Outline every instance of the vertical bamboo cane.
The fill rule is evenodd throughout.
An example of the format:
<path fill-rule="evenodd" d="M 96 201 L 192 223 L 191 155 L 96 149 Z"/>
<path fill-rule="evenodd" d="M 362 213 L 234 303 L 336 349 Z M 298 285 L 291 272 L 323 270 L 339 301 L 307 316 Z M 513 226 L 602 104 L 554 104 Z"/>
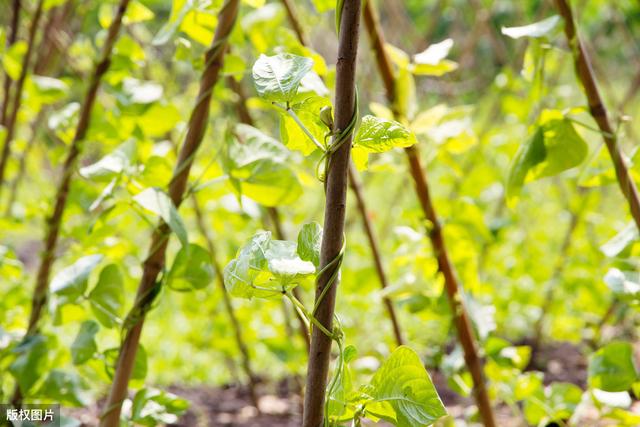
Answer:
<path fill-rule="evenodd" d="M 602 100 L 595 78 L 590 60 L 586 50 L 577 32 L 571 7 L 566 0 L 555 0 L 556 6 L 565 23 L 564 30 L 568 44 L 573 53 L 576 73 L 582 85 L 588 101 L 590 113 L 600 129 L 604 141 L 613 163 L 618 183 L 621 190 L 628 203 L 631 215 L 640 232 L 640 200 L 636 185 L 631 176 L 621 150 L 614 130 L 610 122 L 608 112 Z"/>
<path fill-rule="evenodd" d="M 327 330 L 332 331 L 336 294 L 339 283 L 339 273 L 340 263 L 333 262 L 341 255 L 346 211 L 347 181 L 352 135 L 348 135 L 341 145 L 332 155 L 326 175 L 326 191 L 325 214 L 320 262 L 322 270 L 333 263 L 318 279 L 316 291 L 316 318 Z M 356 99 L 355 79 L 361 5 L 360 0 L 344 0 L 337 3 L 342 7 L 339 28 L 338 58 L 336 66 L 335 131 L 347 129 L 357 109 L 355 103 Z M 332 339 L 319 328 L 313 328 L 307 375 L 307 386 L 304 403 L 303 427 L 318 427 L 323 426 L 325 397 L 331 352 Z M 335 280 L 330 280 L 335 272 Z"/>
<path fill-rule="evenodd" d="M 426 218 L 430 222 L 428 233 L 438 264 L 439 271 L 444 277 L 445 287 L 453 315 L 459 341 L 463 349 L 465 361 L 473 380 L 473 386 L 474 395 L 481 417 L 486 427 L 495 427 L 496 423 L 486 387 L 483 370 L 483 364 L 478 353 L 478 349 L 469 318 L 459 292 L 460 286 L 447 251 L 439 219 L 432 201 L 426 176 L 421 166 L 418 148 L 413 146 L 405 149 L 409 162 L 410 172 L 414 182 L 417 196 Z M 364 7 L 364 18 L 365 24 L 385 88 L 388 101 L 391 105 L 395 105 L 396 98 L 395 79 L 392 66 L 385 49 L 384 37 L 372 4 L 369 0 Z"/>

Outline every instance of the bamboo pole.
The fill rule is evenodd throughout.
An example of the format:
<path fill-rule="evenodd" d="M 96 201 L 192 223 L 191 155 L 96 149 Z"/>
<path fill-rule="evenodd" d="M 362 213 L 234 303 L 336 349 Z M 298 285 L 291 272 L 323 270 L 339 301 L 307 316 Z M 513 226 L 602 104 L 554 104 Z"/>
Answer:
<path fill-rule="evenodd" d="M 370 217 L 359 176 L 356 168 L 351 161 L 348 176 L 349 184 L 355 197 L 358 211 L 370 247 L 375 269 L 381 286 L 383 290 L 388 287 L 388 277 L 382 261 L 382 257 L 377 237 Z M 404 340 L 401 327 L 392 301 L 387 295 L 383 299 L 383 303 L 388 316 L 391 322 L 395 343 L 399 346 L 404 344 Z M 308 46 L 304 32 L 296 14 L 289 4 L 289 0 L 282 0 L 285 6 L 290 23 L 297 35 L 300 43 L 304 46 Z"/>
<path fill-rule="evenodd" d="M 6 130 L 4 144 L 0 156 L 0 196 L 4 187 L 4 181 L 7 165 L 11 150 L 11 145 L 14 137 L 18 113 L 20 109 L 23 89 L 31 62 L 31 58 L 35 49 L 35 41 L 40 20 L 42 15 L 44 0 L 38 0 L 29 29 L 26 52 L 23 58 L 20 74 L 15 86 L 12 107 L 6 121 L 4 123 Z M 9 95 L 5 94 L 7 99 L 8 99 Z M 7 106 L 3 106 L 3 111 Z"/>
<path fill-rule="evenodd" d="M 143 263 L 143 273 L 138 288 L 135 305 L 131 310 L 128 317 L 134 323 L 125 330 L 110 392 L 105 403 L 100 423 L 100 427 L 118 427 L 120 423 L 120 414 L 123 403 L 127 396 L 128 384 L 132 372 L 146 313 L 158 292 L 157 279 L 165 264 L 165 253 L 168 245 L 169 227 L 165 222 L 161 221 L 153 233 L 148 256 Z M 222 67 L 228 39 L 236 21 L 240 0 L 225 0 L 218 16 L 218 24 L 212 44 L 205 57 L 205 66 L 201 77 L 199 93 L 189 121 L 187 133 L 179 154 L 178 160 L 169 185 L 169 197 L 178 209 L 185 194 L 190 170 L 205 133 L 207 125 L 211 98 L 213 89 L 218 80 Z"/>
<path fill-rule="evenodd" d="M 640 200 L 636 185 L 631 176 L 625 161 L 614 130 L 610 122 L 608 111 L 602 100 L 588 54 L 577 32 L 571 7 L 566 0 L 555 0 L 556 7 L 565 21 L 564 30 L 568 44 L 573 54 L 576 72 L 581 83 L 588 101 L 590 113 L 600 129 L 604 141 L 613 163 L 618 183 L 621 190 L 628 203 L 631 215 L 636 225 L 640 231 Z"/>
<path fill-rule="evenodd" d="M 459 283 L 447 251 L 440 222 L 433 204 L 427 180 L 420 161 L 419 152 L 416 145 L 405 149 L 408 158 L 410 173 L 413 179 L 417 196 L 426 218 L 430 223 L 428 233 L 437 260 L 439 272 L 443 275 L 447 294 L 453 315 L 459 341 L 463 349 L 465 361 L 473 380 L 473 386 L 474 396 L 483 422 L 486 427 L 496 427 L 493 411 L 486 387 L 483 370 L 483 364 L 478 353 L 478 349 L 470 321 L 459 291 L 461 287 Z M 381 77 L 384 84 L 388 101 L 393 106 L 396 101 L 395 78 L 391 62 L 385 49 L 384 36 L 372 4 L 369 0 L 364 7 L 364 21 L 376 59 Z"/>
<path fill-rule="evenodd" d="M 321 268 L 324 273 L 318 276 L 315 300 L 315 317 L 328 331 L 333 331 L 333 320 L 336 296 L 339 280 L 340 259 L 344 241 L 347 187 L 347 180 L 352 134 L 340 135 L 340 145 L 331 155 L 326 174 L 325 188 L 326 192 L 324 226 L 320 260 Z M 348 129 L 357 110 L 355 85 L 357 50 L 359 38 L 359 26 L 361 6 L 360 0 L 344 0 L 339 2 L 340 12 L 338 52 L 336 68 L 335 114 L 334 131 Z M 309 356 L 302 427 L 319 427 L 323 425 L 325 397 L 331 352 L 332 339 L 318 327 L 312 329 L 311 348 Z M 338 139 L 334 137 L 331 143 L 335 143 Z"/>

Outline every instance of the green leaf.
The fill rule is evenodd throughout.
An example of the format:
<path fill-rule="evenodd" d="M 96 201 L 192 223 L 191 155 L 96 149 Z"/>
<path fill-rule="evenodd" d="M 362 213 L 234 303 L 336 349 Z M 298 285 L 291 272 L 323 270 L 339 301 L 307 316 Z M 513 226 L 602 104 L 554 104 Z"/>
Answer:
<path fill-rule="evenodd" d="M 315 8 L 318 13 L 322 13 L 335 9 L 336 5 L 336 1 L 334 0 L 312 0 L 312 2 Z"/>
<path fill-rule="evenodd" d="M 524 410 L 527 421 L 531 425 L 538 425 L 544 421 L 545 425 L 552 422 L 569 419 L 582 399 L 582 391 L 578 386 L 568 383 L 552 383 L 550 387 L 543 388 L 539 388 L 536 394 L 524 401 Z"/>
<path fill-rule="evenodd" d="M 291 108 L 305 127 L 314 137 L 318 141 L 322 142 L 329 129 L 322 121 L 320 117 L 320 113 L 324 107 L 331 107 L 331 103 L 327 98 L 318 96 L 312 96 L 298 103 L 293 104 Z M 298 150 L 306 157 L 315 151 L 317 147 L 309 138 L 291 116 L 284 111 L 281 116 L 280 128 L 280 132 L 283 143 L 291 150 Z"/>
<path fill-rule="evenodd" d="M 69 87 L 66 83 L 61 80 L 49 77 L 33 75 L 30 78 L 31 90 L 39 102 L 43 104 L 49 104 L 54 103 L 63 99 L 68 95 Z"/>
<path fill-rule="evenodd" d="M 19 40 L 12 44 L 2 56 L 3 68 L 12 80 L 18 80 L 21 74 L 23 58 L 27 50 L 27 43 L 23 40 Z"/>
<path fill-rule="evenodd" d="M 47 370 L 47 357 L 49 349 L 45 337 L 38 335 L 28 337 L 12 351 L 17 355 L 14 361 L 9 366 L 8 371 L 13 375 L 17 382 L 23 395 L 27 395 L 31 389 Z"/>
<path fill-rule="evenodd" d="M 631 344 L 626 342 L 612 342 L 592 354 L 589 359 L 588 376 L 590 387 L 596 388 L 610 392 L 617 392 L 629 390 L 634 382 L 638 380 L 638 375 L 633 357 L 633 348 Z"/>
<path fill-rule="evenodd" d="M 397 147 L 408 147 L 417 143 L 417 141 L 414 134 L 399 123 L 395 121 L 378 118 L 374 116 L 368 115 L 364 117 L 354 140 L 353 147 L 362 147 L 373 153 L 380 153 L 385 152 Z"/>
<path fill-rule="evenodd" d="M 167 285 L 172 289 L 179 291 L 187 291 L 204 288 L 214 280 L 215 273 L 209 252 L 201 246 L 194 244 L 190 244 L 186 247 L 182 247 L 176 256 L 167 278 Z"/>
<path fill-rule="evenodd" d="M 270 232 L 259 232 L 242 248 L 238 252 L 237 256 L 227 264 L 224 270 L 224 282 L 231 295 L 250 299 L 256 297 L 267 298 L 277 296 L 297 285 L 302 279 L 315 273 L 315 266 L 310 262 L 302 260 L 297 253 L 297 244 L 293 242 L 277 240 L 272 240 Z"/>
<path fill-rule="evenodd" d="M 298 255 L 297 250 L 297 242 L 278 240 L 271 240 L 265 253 L 268 268 L 271 273 L 285 283 L 295 279 L 297 276 L 306 276 L 315 273 L 315 266 L 310 262 L 302 260 Z"/>
<path fill-rule="evenodd" d="M 445 59 L 453 45 L 453 39 L 446 39 L 441 42 L 431 45 L 424 51 L 414 56 L 413 61 L 409 68 L 412 73 L 418 75 L 423 75 L 440 76 L 457 69 L 458 68 L 458 64 L 452 61 Z"/>
<path fill-rule="evenodd" d="M 93 270 L 103 259 L 102 255 L 97 254 L 83 257 L 79 259 L 73 264 L 60 271 L 53 279 L 50 285 L 50 289 L 52 293 L 68 296 L 73 299 L 82 295 L 85 291 L 87 286 L 87 282 L 90 274 Z"/>
<path fill-rule="evenodd" d="M 555 15 L 541 21 L 524 26 L 514 27 L 502 27 L 502 33 L 507 36 L 514 39 L 525 37 L 539 38 L 548 36 L 559 24 L 561 20 L 559 16 Z"/>
<path fill-rule="evenodd" d="M 416 93 L 415 80 L 409 65 L 398 68 L 396 79 L 396 98 L 394 106 L 395 109 L 398 113 L 399 117 L 412 120 L 416 113 L 417 107 Z"/>
<path fill-rule="evenodd" d="M 38 396 L 47 398 L 57 403 L 77 407 L 87 406 L 90 402 L 90 398 L 87 394 L 87 384 L 76 373 L 63 371 L 58 369 L 53 369 L 49 374 L 41 387 L 38 391 Z"/>
<path fill-rule="evenodd" d="M 414 55 L 414 63 L 436 65 L 446 58 L 454 44 L 453 39 L 449 38 L 437 43 L 433 44 L 429 46 L 422 52 L 418 54 Z"/>
<path fill-rule="evenodd" d="M 628 302 L 638 302 L 640 299 L 640 273 L 633 271 L 622 271 L 616 268 L 611 268 L 606 274 L 604 278 L 605 283 L 614 294 Z"/>
<path fill-rule="evenodd" d="M 302 194 L 302 188 L 294 171 L 290 168 L 288 160 L 289 152 L 281 143 L 256 129 L 247 125 L 240 124 L 235 127 L 235 134 L 238 140 L 230 142 L 226 155 L 225 168 L 231 182 L 238 193 L 248 197 L 265 206 L 274 206 L 293 203 Z"/>
<path fill-rule="evenodd" d="M 131 419 L 136 425 L 153 426 L 160 424 L 174 424 L 178 422 L 178 417 L 185 413 L 189 406 L 189 402 L 172 393 L 151 388 L 145 388 L 139 390 L 133 398 L 131 412 Z"/>
<path fill-rule="evenodd" d="M 316 222 L 304 224 L 298 235 L 297 244 L 297 253 L 302 260 L 312 262 L 317 267 L 319 267 L 322 236 L 322 227 Z"/>
<path fill-rule="evenodd" d="M 286 53 L 273 56 L 261 55 L 254 65 L 252 73 L 255 86 L 259 95 L 266 100 L 278 102 L 288 102 L 292 101 L 297 93 L 300 83 L 303 78 L 313 67 L 313 59 Z"/>
<path fill-rule="evenodd" d="M 172 201 L 166 193 L 156 188 L 147 188 L 133 197 L 134 201 L 147 210 L 159 216 L 170 228 L 176 235 L 180 241 L 183 247 L 188 245 L 188 237 L 186 228 Z"/>
<path fill-rule="evenodd" d="M 339 361 L 341 365 L 339 373 L 339 377 L 336 378 L 335 383 L 328 397 L 329 401 L 329 416 L 334 419 L 338 420 L 353 416 L 349 410 L 349 401 L 350 395 L 353 389 L 352 377 L 349 364 L 357 355 L 357 350 L 352 344 L 343 349 L 342 357 Z"/>
<path fill-rule="evenodd" d="M 612 258 L 617 256 L 622 252 L 632 243 L 638 239 L 638 229 L 636 225 L 633 221 L 630 221 L 620 232 L 600 247 L 600 249 L 606 257 Z"/>
<path fill-rule="evenodd" d="M 128 102 L 136 104 L 148 104 L 160 100 L 163 94 L 163 89 L 161 85 L 151 81 L 144 81 L 132 78 L 126 78 L 123 82 L 123 92 L 127 97 Z"/>
<path fill-rule="evenodd" d="M 585 159 L 588 153 L 588 146 L 581 136 L 576 132 L 571 121 L 564 117 L 561 112 L 553 110 L 543 110 L 539 120 L 539 126 L 531 139 L 519 149 L 513 162 L 508 181 L 508 193 L 515 196 L 527 180 L 532 180 L 554 175 L 577 166 Z"/>
<path fill-rule="evenodd" d="M 132 164 L 132 160 L 135 156 L 136 150 L 135 140 L 130 139 L 117 147 L 114 151 L 103 157 L 95 163 L 85 167 L 80 168 L 79 172 L 82 177 L 89 178 L 101 178 L 105 177 L 110 179 L 115 174 L 119 174 L 122 172 Z"/>
<path fill-rule="evenodd" d="M 447 414 L 428 373 L 425 369 L 419 357 L 415 351 L 405 346 L 399 346 L 377 371 L 371 381 L 370 395 L 374 400 L 366 406 L 366 410 L 375 416 L 386 420 L 399 427 L 428 426 Z"/>
<path fill-rule="evenodd" d="M 99 329 L 98 323 L 92 320 L 85 320 L 81 325 L 78 333 L 71 347 L 72 360 L 74 365 L 80 365 L 93 358 L 97 351 L 97 345 L 95 341 L 95 336 Z"/>
<path fill-rule="evenodd" d="M 96 285 L 89 295 L 89 302 L 92 310 L 98 321 L 104 326 L 108 328 L 114 327 L 118 324 L 117 319 L 119 318 L 124 301 L 124 285 L 122 276 L 120 270 L 116 264 L 109 264 L 102 269 L 98 281 Z"/>

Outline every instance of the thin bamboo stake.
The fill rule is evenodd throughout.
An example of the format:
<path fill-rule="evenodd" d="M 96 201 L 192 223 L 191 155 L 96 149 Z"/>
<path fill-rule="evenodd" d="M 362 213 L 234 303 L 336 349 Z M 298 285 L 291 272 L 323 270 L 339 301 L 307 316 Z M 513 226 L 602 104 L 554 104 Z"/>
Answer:
<path fill-rule="evenodd" d="M 344 232 L 345 222 L 348 172 L 352 134 L 333 137 L 332 145 L 339 141 L 340 145 L 331 155 L 326 174 L 325 188 L 326 192 L 324 224 L 320 258 L 321 270 L 325 272 L 318 277 L 314 307 L 318 307 L 314 315 L 324 328 L 333 331 L 333 320 L 336 296 L 339 280 L 340 259 L 344 242 Z M 335 113 L 334 132 L 339 133 L 349 128 L 357 110 L 355 85 L 357 52 L 359 37 L 359 27 L 361 4 L 360 0 L 345 0 L 338 2 L 342 9 L 340 14 L 338 51 L 336 69 Z M 319 427 L 323 425 L 325 397 L 331 352 L 332 339 L 317 327 L 312 329 L 311 348 L 309 356 L 306 389 L 302 427 Z"/>
<path fill-rule="evenodd" d="M 116 41 L 124 14 L 130 0 L 121 0 L 118 10 L 110 27 L 105 41 L 100 59 L 94 69 L 80 112 L 76 131 L 63 166 L 63 173 L 56 192 L 54 208 L 52 213 L 47 222 L 47 229 L 44 241 L 44 249 L 41 255 L 32 301 L 31 312 L 26 337 L 33 335 L 37 332 L 43 308 L 46 305 L 50 272 L 54 260 L 56 247 L 63 215 L 66 205 L 71 180 L 90 122 L 91 113 L 102 78 L 109 68 L 111 52 Z M 22 395 L 20 388 L 16 386 L 12 402 L 17 406 L 21 403 Z"/>
<path fill-rule="evenodd" d="M 215 270 L 218 285 L 222 294 L 224 306 L 231 323 L 236 344 L 241 354 L 241 365 L 243 370 L 249 381 L 249 387 L 250 397 L 255 407 L 259 410 L 259 402 L 258 395 L 256 391 L 256 376 L 251 366 L 251 360 L 249 351 L 242 335 L 242 331 L 229 295 L 224 284 L 223 268 L 218 261 L 217 252 L 213 239 L 208 232 L 203 213 L 199 204 L 196 194 L 192 194 L 192 202 L 196 218 L 196 223 L 201 235 L 205 241 L 210 255 L 211 262 Z"/>
<path fill-rule="evenodd" d="M 35 40 L 39 24 L 42 14 L 44 0 L 39 0 L 36 7 L 29 30 L 27 42 L 27 49 L 23 59 L 20 74 L 15 86 L 12 108 L 5 123 L 6 133 L 4 143 L 0 157 L 0 196 L 4 186 L 4 178 L 10 154 L 10 148 L 14 137 L 17 118 L 21 105 L 22 93 L 30 65 L 32 56 L 35 49 Z"/>
<path fill-rule="evenodd" d="M 104 405 L 100 425 L 102 427 L 118 427 L 120 423 L 120 416 L 122 405 L 127 396 L 128 384 L 132 372 L 146 313 L 149 309 L 159 291 L 157 279 L 165 264 L 165 253 L 168 245 L 169 227 L 165 222 L 161 221 L 153 233 L 148 256 L 143 263 L 143 272 L 139 285 L 134 306 L 127 317 L 131 319 L 132 325 L 123 331 L 124 336 L 120 349 L 110 393 Z M 218 80 L 222 67 L 228 39 L 236 21 L 240 0 L 225 0 L 218 15 L 218 23 L 212 44 L 205 57 L 205 67 L 201 76 L 199 93 L 189 121 L 187 134 L 180 150 L 179 157 L 169 185 L 169 197 L 178 209 L 185 194 L 190 170 L 205 133 L 208 122 L 210 103 L 213 89 Z"/>
<path fill-rule="evenodd" d="M 619 186 L 628 203 L 631 216 L 640 231 L 640 199 L 636 185 L 631 176 L 619 145 L 615 131 L 610 122 L 607 109 L 602 100 L 595 78 L 591 63 L 586 50 L 576 30 L 573 14 L 569 3 L 565 0 L 555 0 L 556 6 L 565 23 L 564 30 L 568 44 L 573 53 L 576 73 L 582 85 L 588 101 L 590 113 L 601 131 L 603 139 L 611 157 Z"/>
<path fill-rule="evenodd" d="M 367 207 L 357 170 L 351 161 L 348 176 L 349 184 L 356 199 L 358 212 L 362 221 L 364 230 L 368 240 L 376 272 L 382 289 L 388 288 L 388 280 L 377 238 L 372 222 L 369 216 L 369 211 Z M 404 339 L 398 318 L 393 303 L 389 297 L 385 296 L 383 299 L 383 303 L 388 316 L 392 324 L 392 328 L 396 344 L 399 346 L 404 344 Z M 282 0 L 287 10 L 289 20 L 297 35 L 300 43 L 304 46 L 308 46 L 306 42 L 306 38 L 296 14 L 294 10 L 288 6 L 289 0 Z"/>
<path fill-rule="evenodd" d="M 6 42 L 6 49 L 10 48 L 16 41 L 19 27 L 21 3 L 21 0 L 13 0 L 12 5 L 12 16 Z M 3 87 L 3 99 L 0 114 L 0 124 L 5 125 L 6 123 L 8 109 L 10 102 L 10 94 L 12 83 L 11 77 L 5 72 L 5 77 Z"/>
<path fill-rule="evenodd" d="M 460 343 L 463 349 L 465 361 L 473 380 L 473 389 L 476 402 L 482 419 L 486 427 L 495 427 L 496 423 L 486 387 L 483 370 L 483 364 L 478 354 L 478 350 L 471 324 L 459 291 L 461 287 L 458 281 L 445 244 L 441 225 L 431 198 L 428 183 L 420 162 L 419 152 L 416 146 L 405 148 L 409 163 L 410 172 L 414 182 L 417 196 L 426 218 L 430 222 L 428 232 L 438 264 L 439 272 L 444 276 L 445 286 Z M 393 69 L 385 48 L 384 37 L 372 4 L 369 0 L 365 5 L 364 14 L 365 24 L 385 88 L 388 101 L 394 106 L 396 101 L 395 80 Z"/>

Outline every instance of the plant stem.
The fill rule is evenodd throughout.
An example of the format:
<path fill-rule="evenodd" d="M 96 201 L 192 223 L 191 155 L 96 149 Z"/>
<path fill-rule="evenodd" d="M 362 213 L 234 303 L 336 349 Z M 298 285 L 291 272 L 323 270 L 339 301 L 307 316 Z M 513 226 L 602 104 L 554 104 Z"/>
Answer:
<path fill-rule="evenodd" d="M 255 123 L 246 105 L 246 98 L 241 85 L 232 77 L 228 77 L 227 82 L 228 86 L 235 92 L 238 97 L 236 104 L 237 112 L 241 122 L 253 126 Z M 281 221 L 279 210 L 275 207 L 267 207 L 266 209 L 276 235 L 277 239 L 283 240 L 287 240 Z M 296 316 L 298 320 L 298 326 L 299 332 L 304 342 L 308 353 L 310 346 L 309 330 L 304 319 L 295 311 Z M 300 290 L 296 287 L 293 291 L 295 297 L 299 300 L 301 300 Z M 287 309 L 285 305 L 284 309 Z"/>
<path fill-rule="evenodd" d="M 336 67 L 336 87 L 334 133 L 347 128 L 357 107 L 355 103 L 355 79 L 361 0 L 344 0 L 339 28 L 338 56 Z M 321 270 L 340 256 L 343 245 L 346 207 L 347 181 L 352 135 L 348 135 L 341 146 L 333 153 L 326 175 L 326 186 L 325 215 L 320 260 Z M 311 350 L 309 356 L 306 389 L 302 427 L 319 427 L 323 425 L 325 396 L 331 351 L 332 339 L 318 328 L 313 328 L 311 340 Z M 315 318 L 328 330 L 332 330 L 336 293 L 339 283 L 339 271 L 340 263 L 335 263 L 318 277 L 316 291 L 316 301 L 317 309 L 314 313 Z M 335 280 L 329 280 L 335 273 Z M 319 301 L 321 295 L 325 296 Z"/>
<path fill-rule="evenodd" d="M 372 223 L 369 217 L 368 211 L 356 168 L 351 161 L 349 168 L 348 179 L 357 202 L 358 211 L 363 223 L 363 227 L 370 246 L 375 268 L 377 274 L 382 288 L 385 289 L 388 285 L 387 275 L 382 260 L 377 237 Z M 391 321 L 394 334 L 395 341 L 398 346 L 403 345 L 404 341 L 401 329 L 393 303 L 389 297 L 384 297 L 383 301 L 386 310 Z M 308 46 L 305 35 L 294 11 L 289 4 L 289 0 L 282 0 L 285 5 L 290 22 L 296 33 L 300 42 L 304 47 Z M 294 119 L 302 130 L 309 135 L 305 126 L 294 116 Z M 314 143 L 318 145 L 313 136 L 309 136 Z"/>
<path fill-rule="evenodd" d="M 213 89 L 218 80 L 222 67 L 228 39 L 236 20 L 240 0 L 225 0 L 218 15 L 218 23 L 212 44 L 205 56 L 205 66 L 200 81 L 199 93 L 188 124 L 188 128 L 169 186 L 169 196 L 177 209 L 182 202 L 187 185 L 190 170 L 207 128 L 211 97 Z M 122 405 L 127 396 L 128 383 L 131 375 L 144 321 L 144 309 L 136 323 L 124 332 L 125 336 L 122 342 L 115 370 L 114 379 L 109 395 L 105 402 L 100 427 L 118 427 L 120 423 L 120 414 Z M 165 263 L 165 253 L 169 241 L 165 237 L 170 231 L 167 224 L 161 221 L 153 233 L 148 256 L 143 263 L 143 273 L 138 288 L 135 304 L 131 312 L 146 308 L 151 302 L 146 297 L 155 289 L 159 273 L 163 270 Z"/>
<path fill-rule="evenodd" d="M 576 30 L 573 14 L 569 3 L 565 0 L 555 0 L 556 7 L 565 21 L 564 30 L 569 46 L 573 53 L 576 73 L 583 87 L 588 101 L 590 113 L 600 129 L 614 166 L 619 186 L 628 203 L 631 215 L 640 231 L 640 199 L 636 185 L 631 176 L 627 167 L 614 130 L 610 122 L 607 109 L 602 100 L 595 78 L 591 63 L 585 48 Z"/>
<path fill-rule="evenodd" d="M 475 399 L 483 422 L 486 427 L 496 427 L 493 411 L 487 392 L 483 371 L 483 364 L 478 354 L 478 350 L 471 324 L 459 292 L 460 286 L 448 254 L 439 220 L 432 201 L 426 176 L 420 163 L 419 151 L 416 145 L 405 149 L 409 162 L 410 172 L 414 182 L 416 193 L 426 218 L 431 223 L 428 234 L 437 260 L 439 272 L 443 275 L 447 294 L 457 331 L 459 340 L 464 352 L 464 358 L 472 378 Z M 375 53 L 378 66 L 386 91 L 386 95 L 390 104 L 395 107 L 396 100 L 395 79 L 392 66 L 385 49 L 384 37 L 372 4 L 369 0 L 365 5 L 364 16 L 365 25 L 373 48 Z"/>
<path fill-rule="evenodd" d="M 360 215 L 363 219 L 363 227 L 370 246 L 375 267 L 382 289 L 388 288 L 388 282 L 387 275 L 382 262 L 380 248 L 370 220 L 368 216 L 368 211 L 366 206 L 361 183 L 356 169 L 352 161 L 349 166 L 349 183 L 356 200 L 357 205 Z M 383 303 L 385 307 L 392 324 L 393 332 L 396 343 L 399 346 L 403 345 L 404 341 L 393 303 L 388 296 L 383 296 Z"/>
<path fill-rule="evenodd" d="M 47 298 L 50 271 L 53 263 L 63 215 L 66 205 L 72 176 L 90 123 L 91 113 L 102 78 L 109 68 L 111 52 L 116 41 L 124 13 L 130 0 L 121 0 L 117 13 L 109 29 L 99 62 L 95 66 L 79 115 L 79 119 L 73 139 L 63 166 L 62 176 L 56 192 L 53 211 L 47 221 L 47 229 L 44 241 L 44 249 L 41 254 L 34 292 L 33 291 L 31 310 L 26 336 L 29 337 L 37 332 L 39 323 Z M 12 401 L 17 407 L 23 398 L 21 392 L 17 386 Z"/>
<path fill-rule="evenodd" d="M 196 219 L 196 223 L 199 230 L 206 243 L 210 256 L 211 262 L 215 270 L 218 284 L 222 294 L 224 306 L 232 326 L 233 331 L 236 344 L 241 353 L 242 367 L 248 379 L 250 396 L 253 404 L 259 410 L 259 401 L 256 389 L 256 377 L 251 366 L 250 353 L 242 335 L 240 324 L 236 316 L 230 297 L 224 284 L 223 270 L 217 259 L 217 251 L 212 237 L 209 235 L 202 211 L 195 193 L 191 197 Z"/>
<path fill-rule="evenodd" d="M 20 74 L 15 86 L 12 108 L 6 121 L 4 123 L 6 129 L 6 133 L 4 143 L 0 157 L 0 195 L 4 186 L 4 178 L 10 154 L 12 141 L 14 137 L 18 113 L 21 106 L 22 93 L 30 65 L 32 55 L 35 49 L 35 40 L 39 24 L 42 14 L 44 0 L 38 0 L 29 30 L 27 42 L 27 49 L 22 61 Z M 6 94 L 7 100 L 10 95 Z"/>
<path fill-rule="evenodd" d="M 6 49 L 10 48 L 16 41 L 19 27 L 21 3 L 21 0 L 13 0 L 12 5 L 12 15 L 9 29 L 6 42 Z M 6 125 L 7 114 L 10 101 L 10 92 L 12 84 L 12 79 L 5 71 L 5 77 L 3 87 L 3 99 L 0 114 L 0 124 Z"/>

